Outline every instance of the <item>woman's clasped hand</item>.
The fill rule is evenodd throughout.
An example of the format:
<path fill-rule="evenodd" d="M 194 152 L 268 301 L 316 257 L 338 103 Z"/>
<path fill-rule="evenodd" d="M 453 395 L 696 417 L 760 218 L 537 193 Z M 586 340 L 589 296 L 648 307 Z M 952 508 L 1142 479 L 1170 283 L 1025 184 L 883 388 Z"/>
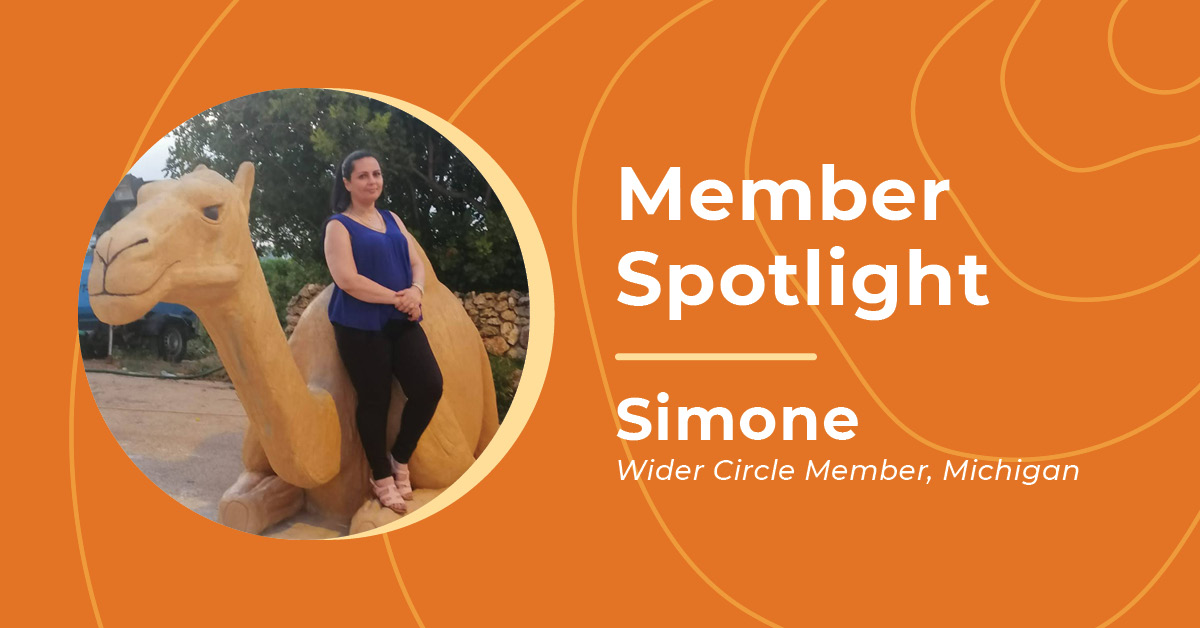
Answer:
<path fill-rule="evenodd" d="M 407 314 L 410 321 L 415 321 L 419 319 L 422 313 L 421 306 L 422 292 L 414 286 L 406 289 L 396 292 L 393 299 L 393 304 L 396 309 Z"/>

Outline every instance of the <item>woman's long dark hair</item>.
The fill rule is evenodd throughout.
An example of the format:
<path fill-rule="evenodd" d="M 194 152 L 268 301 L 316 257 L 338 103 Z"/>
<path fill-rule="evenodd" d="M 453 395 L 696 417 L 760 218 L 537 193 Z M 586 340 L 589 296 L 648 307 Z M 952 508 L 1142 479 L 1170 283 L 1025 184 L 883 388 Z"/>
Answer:
<path fill-rule="evenodd" d="M 350 178 L 354 170 L 354 164 L 357 160 L 367 157 L 378 158 L 368 150 L 359 149 L 352 152 L 343 159 L 336 169 L 330 204 L 332 213 L 336 214 L 344 211 L 350 206 L 351 198 L 343 180 Z"/>

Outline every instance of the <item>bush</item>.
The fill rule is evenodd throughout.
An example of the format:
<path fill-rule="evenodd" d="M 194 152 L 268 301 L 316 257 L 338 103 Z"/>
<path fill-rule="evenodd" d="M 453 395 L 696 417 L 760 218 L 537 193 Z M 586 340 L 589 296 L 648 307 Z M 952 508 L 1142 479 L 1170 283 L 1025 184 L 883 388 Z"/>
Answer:
<path fill-rule="evenodd" d="M 261 258 L 260 262 L 281 327 L 286 327 L 286 309 L 289 302 L 305 285 L 312 283 L 328 284 L 332 281 L 327 266 L 321 262 L 305 261 L 284 257 L 273 257 L 271 258 Z"/>
<path fill-rule="evenodd" d="M 506 357 L 502 357 L 489 354 L 496 394 L 499 420 L 502 422 L 512 402 L 516 388 L 513 384 L 513 373 L 524 367 L 524 360 L 518 360 Z"/>

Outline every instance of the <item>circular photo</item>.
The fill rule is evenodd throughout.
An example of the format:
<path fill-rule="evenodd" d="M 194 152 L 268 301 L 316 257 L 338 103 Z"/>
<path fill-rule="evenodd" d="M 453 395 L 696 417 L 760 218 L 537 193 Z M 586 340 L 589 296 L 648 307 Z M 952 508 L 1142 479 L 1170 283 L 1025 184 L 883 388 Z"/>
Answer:
<path fill-rule="evenodd" d="M 330 90 L 297 89 L 257 93 L 224 103 L 189 119 L 153 146 L 120 182 L 99 217 L 82 269 L 79 302 L 79 343 L 94 399 L 111 432 L 134 463 L 169 496 L 204 517 L 249 533 L 284 538 L 332 538 L 379 528 L 418 511 L 466 473 L 496 435 L 519 384 L 529 343 L 530 310 L 527 273 L 515 232 L 498 194 L 462 150 L 415 116 L 363 95 Z"/>

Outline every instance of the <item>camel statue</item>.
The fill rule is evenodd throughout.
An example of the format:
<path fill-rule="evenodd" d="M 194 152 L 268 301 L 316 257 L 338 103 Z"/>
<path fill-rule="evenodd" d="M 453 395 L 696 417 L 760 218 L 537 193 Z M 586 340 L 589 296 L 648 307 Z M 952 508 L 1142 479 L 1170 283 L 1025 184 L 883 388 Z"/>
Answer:
<path fill-rule="evenodd" d="M 91 305 L 100 319 L 115 326 L 139 319 L 160 300 L 182 304 L 195 311 L 210 334 L 250 421 L 242 443 L 243 473 L 221 498 L 218 510 L 220 523 L 255 534 L 304 510 L 348 526 L 350 533 L 364 532 L 398 517 L 373 499 L 368 484 L 370 473 L 355 425 L 356 394 L 339 356 L 326 310 L 332 287 L 327 287 L 306 309 L 288 340 L 280 326 L 249 232 L 249 205 L 254 179 L 254 165 L 242 162 L 233 182 L 202 165 L 178 179 L 147 183 L 139 189 L 136 208 L 97 240 L 89 281 Z M 417 247 L 426 269 L 423 327 L 444 376 L 444 395 L 409 464 L 415 495 L 409 513 L 459 478 L 486 447 L 499 426 L 490 361 L 475 327 L 455 295 L 439 281 L 422 248 Z M 405 398 L 394 379 L 388 426 L 389 441 L 394 440 Z"/>

